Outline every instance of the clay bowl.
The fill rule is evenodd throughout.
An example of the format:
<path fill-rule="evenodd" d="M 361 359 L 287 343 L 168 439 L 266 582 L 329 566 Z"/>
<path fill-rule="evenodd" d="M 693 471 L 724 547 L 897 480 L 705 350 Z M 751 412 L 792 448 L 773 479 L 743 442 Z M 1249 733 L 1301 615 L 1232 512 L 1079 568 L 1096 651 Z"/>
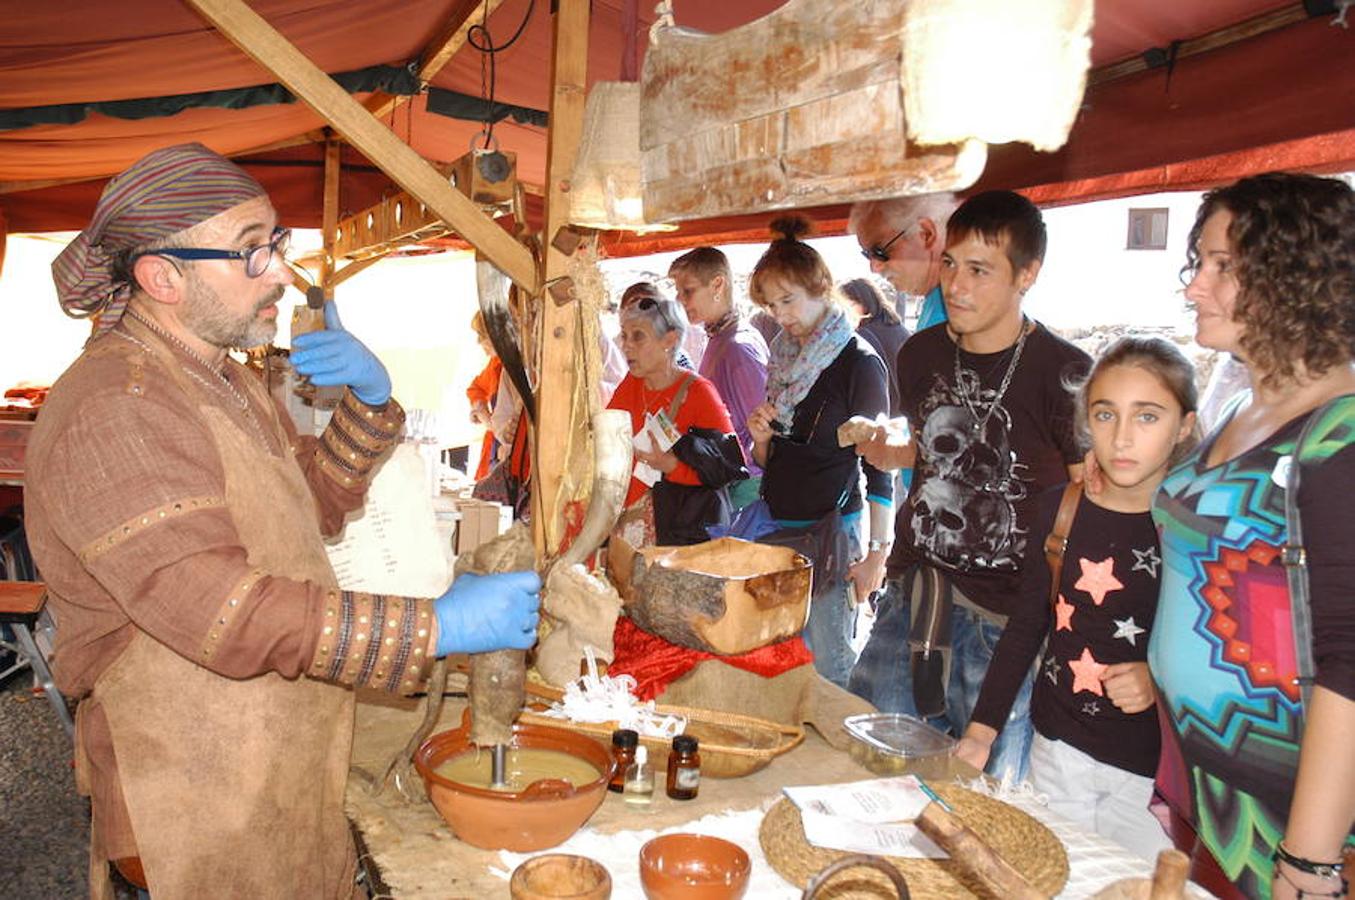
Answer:
<path fill-rule="evenodd" d="M 434 734 L 421 745 L 414 757 L 415 766 L 425 785 L 430 800 L 459 840 L 483 849 L 505 849 L 518 852 L 541 850 L 558 845 L 580 828 L 601 804 L 616 764 L 607 749 L 590 738 L 554 727 L 514 724 L 511 747 L 561 751 L 588 762 L 600 772 L 598 779 L 576 787 L 561 779 L 540 779 L 518 792 L 493 791 L 455 782 L 435 773 L 439 765 L 462 753 L 478 749 L 468 741 L 469 727 L 464 722 L 461 728 Z"/>
<path fill-rule="evenodd" d="M 606 900 L 610 899 L 612 883 L 609 872 L 603 865 L 587 857 L 567 854 L 546 854 L 528 860 L 517 867 L 512 874 L 509 887 L 512 900 Z"/>
<path fill-rule="evenodd" d="M 657 837 L 646 843 L 640 851 L 640 869 L 642 886 L 648 900 L 739 900 L 746 891 L 751 870 L 749 855 L 737 845 L 719 838 L 686 833 L 677 833 Z"/>

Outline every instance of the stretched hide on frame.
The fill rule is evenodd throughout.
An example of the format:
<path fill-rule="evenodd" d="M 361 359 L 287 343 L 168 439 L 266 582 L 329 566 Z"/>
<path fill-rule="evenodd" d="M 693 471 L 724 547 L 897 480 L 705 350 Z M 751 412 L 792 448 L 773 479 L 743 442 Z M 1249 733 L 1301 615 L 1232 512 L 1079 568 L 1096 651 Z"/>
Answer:
<path fill-rule="evenodd" d="M 715 36 L 677 27 L 658 27 L 646 55 L 642 80 L 640 131 L 646 221 L 660 222 L 961 189 L 975 182 L 986 164 L 986 145 L 976 141 L 922 148 L 907 142 L 902 85 L 902 24 L 907 0 L 793 0 L 759 20 Z"/>

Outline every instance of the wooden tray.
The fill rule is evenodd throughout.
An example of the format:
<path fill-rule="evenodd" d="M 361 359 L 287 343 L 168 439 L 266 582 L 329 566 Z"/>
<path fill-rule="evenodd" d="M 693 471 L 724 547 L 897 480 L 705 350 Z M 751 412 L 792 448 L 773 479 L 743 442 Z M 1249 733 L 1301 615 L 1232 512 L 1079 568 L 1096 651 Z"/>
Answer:
<path fill-rule="evenodd" d="M 803 728 L 737 714 L 674 706 L 656 705 L 655 712 L 665 715 L 680 715 L 688 719 L 685 733 L 698 738 L 702 776 L 717 778 L 735 778 L 750 774 L 766 767 L 772 759 L 798 746 L 804 739 Z M 618 727 L 617 723 L 578 723 L 545 715 L 529 706 L 520 714 L 519 722 L 558 727 L 587 735 L 610 747 L 612 732 Z M 670 742 L 662 739 L 641 736 L 640 741 L 649 749 L 649 758 L 656 771 L 665 771 Z M 530 684 L 531 692 L 542 696 L 550 690 L 539 684 Z"/>

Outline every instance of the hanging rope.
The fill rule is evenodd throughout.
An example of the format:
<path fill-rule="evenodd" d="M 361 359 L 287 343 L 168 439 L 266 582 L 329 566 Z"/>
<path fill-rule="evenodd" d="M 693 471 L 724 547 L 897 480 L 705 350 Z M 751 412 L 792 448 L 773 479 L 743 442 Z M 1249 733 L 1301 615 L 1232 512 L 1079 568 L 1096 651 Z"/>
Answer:
<path fill-rule="evenodd" d="M 512 46 L 522 35 L 534 11 L 536 0 L 530 0 L 522 21 L 509 39 L 502 44 L 494 45 L 492 36 L 488 28 L 488 0 L 486 0 L 482 13 L 481 23 L 472 26 L 467 33 L 467 42 L 481 53 L 481 96 L 486 104 L 484 138 L 483 148 L 490 149 L 495 121 L 494 108 L 496 89 L 496 55 Z"/>

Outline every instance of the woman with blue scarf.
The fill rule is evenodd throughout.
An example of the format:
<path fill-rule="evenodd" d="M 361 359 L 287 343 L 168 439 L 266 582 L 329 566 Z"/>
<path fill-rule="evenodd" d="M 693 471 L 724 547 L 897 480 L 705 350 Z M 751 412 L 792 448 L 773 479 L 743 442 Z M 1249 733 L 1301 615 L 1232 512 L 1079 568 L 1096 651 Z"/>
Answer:
<path fill-rule="evenodd" d="M 847 567 L 825 558 L 816 558 L 814 597 L 804 636 L 814 654 L 817 671 L 827 679 L 844 688 L 855 658 L 850 644 L 855 605 L 880 587 L 893 533 L 891 476 L 860 461 L 852 446 L 838 446 L 837 428 L 853 416 L 874 417 L 889 410 L 886 367 L 869 343 L 856 335 L 825 263 L 815 250 L 798 239 L 809 227 L 803 218 L 787 217 L 772 221 L 775 238 L 755 267 L 749 286 L 750 297 L 773 316 L 783 330 L 770 345 L 766 402 L 753 411 L 748 422 L 755 460 L 764 470 L 761 496 L 780 527 L 812 530 L 817 525 L 831 523 L 845 534 Z M 870 507 L 868 552 L 860 554 L 860 517 L 865 506 Z M 866 488 L 864 498 L 860 485 L 864 467 Z"/>

